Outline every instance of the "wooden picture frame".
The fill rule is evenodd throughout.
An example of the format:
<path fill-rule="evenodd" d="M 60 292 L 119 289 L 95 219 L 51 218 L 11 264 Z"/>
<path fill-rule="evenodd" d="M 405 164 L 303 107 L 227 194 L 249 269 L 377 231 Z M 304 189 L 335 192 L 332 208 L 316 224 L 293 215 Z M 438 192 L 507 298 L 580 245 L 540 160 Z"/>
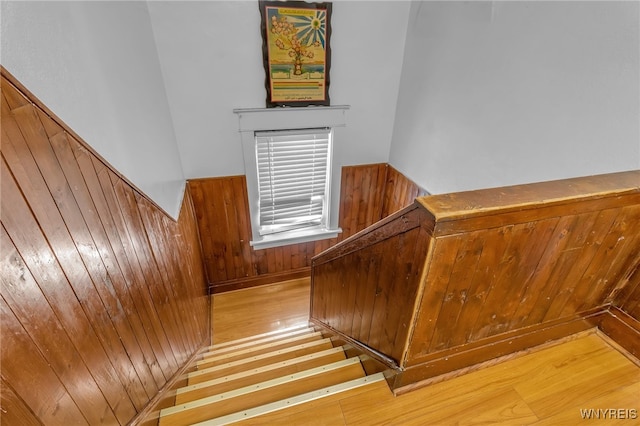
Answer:
<path fill-rule="evenodd" d="M 263 58 L 265 73 L 265 85 L 267 93 L 266 107 L 290 106 L 330 105 L 329 90 L 331 15 L 331 3 L 308 3 L 301 1 L 266 1 L 260 0 L 259 4 L 261 16 L 261 29 L 263 40 Z"/>

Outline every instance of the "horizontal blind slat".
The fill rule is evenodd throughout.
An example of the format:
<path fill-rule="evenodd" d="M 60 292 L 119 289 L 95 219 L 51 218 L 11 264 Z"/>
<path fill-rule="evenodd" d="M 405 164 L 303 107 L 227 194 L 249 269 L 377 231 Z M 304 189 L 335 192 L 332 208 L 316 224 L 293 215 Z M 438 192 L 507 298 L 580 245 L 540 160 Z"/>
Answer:
<path fill-rule="evenodd" d="M 327 188 L 330 134 L 330 129 L 310 129 L 300 131 L 256 132 L 256 154 L 260 202 L 259 211 L 261 233 L 265 234 L 302 226 L 319 225 L 326 214 L 325 192 Z"/>

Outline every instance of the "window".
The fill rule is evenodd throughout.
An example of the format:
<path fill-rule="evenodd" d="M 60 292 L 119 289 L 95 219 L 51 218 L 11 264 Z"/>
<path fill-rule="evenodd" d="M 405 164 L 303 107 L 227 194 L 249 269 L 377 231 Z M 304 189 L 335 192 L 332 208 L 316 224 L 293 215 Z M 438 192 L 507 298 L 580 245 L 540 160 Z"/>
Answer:
<path fill-rule="evenodd" d="M 331 198 L 332 187 L 339 185 L 339 177 L 332 168 L 335 128 L 345 126 L 344 116 L 348 106 L 324 107 L 248 109 L 234 110 L 238 116 L 244 156 L 248 200 L 251 219 L 252 239 L 250 243 L 255 249 L 259 249 L 336 237 L 342 231 L 337 225 L 337 207 Z"/>
<path fill-rule="evenodd" d="M 286 131 L 255 132 L 256 148 L 256 155 L 259 195 L 259 232 L 261 236 L 305 228 L 327 228 L 331 184 L 331 146 L 332 132 L 329 128 Z"/>

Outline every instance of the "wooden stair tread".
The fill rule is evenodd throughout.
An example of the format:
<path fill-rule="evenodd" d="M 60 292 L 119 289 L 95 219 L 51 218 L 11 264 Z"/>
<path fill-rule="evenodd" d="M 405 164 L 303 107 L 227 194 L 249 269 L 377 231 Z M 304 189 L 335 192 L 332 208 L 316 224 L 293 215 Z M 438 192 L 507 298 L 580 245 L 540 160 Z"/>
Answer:
<path fill-rule="evenodd" d="M 259 405 L 269 404 L 280 400 L 289 398 L 348 382 L 366 376 L 359 359 L 354 357 L 266 381 L 186 403 L 163 409 L 160 414 L 160 425 L 168 424 L 175 425 L 187 424 L 232 414 L 235 412 L 249 409 Z"/>
<path fill-rule="evenodd" d="M 207 420 L 194 424 L 194 426 L 212 426 L 223 425 L 247 420 L 247 423 L 260 424 L 269 424 L 269 422 L 264 420 L 261 416 L 268 418 L 269 413 L 270 415 L 282 410 L 295 409 L 301 405 L 312 404 L 316 401 L 326 398 L 338 397 L 343 398 L 352 392 L 356 394 L 362 392 L 363 388 L 370 386 L 382 385 L 386 387 L 386 381 L 382 372 L 371 375 L 362 377 L 318 390 L 305 393 L 231 414 L 224 416 Z"/>
<path fill-rule="evenodd" d="M 336 347 L 327 350 L 316 352 L 291 359 L 248 370 L 200 383 L 180 388 L 176 390 L 175 401 L 176 405 L 228 391 L 232 389 L 250 385 L 285 375 L 290 374 L 345 359 L 346 356 L 342 347 Z"/>
<path fill-rule="evenodd" d="M 271 352 L 265 353 L 219 365 L 214 366 L 191 372 L 187 374 L 188 386 L 243 371 L 249 369 L 255 368 L 277 362 L 332 348 L 333 346 L 330 339 L 326 338 L 320 340 L 316 340 Z"/>
<path fill-rule="evenodd" d="M 236 345 L 253 340 L 260 339 L 267 337 L 272 337 L 276 336 L 280 334 L 285 334 L 305 329 L 311 332 L 316 331 L 307 324 L 303 325 L 298 325 L 291 327 L 285 328 L 278 330 L 267 331 L 266 333 L 255 334 L 250 336 L 244 337 L 237 339 L 229 340 L 222 342 L 215 343 L 212 345 L 208 346 L 203 349 L 205 351 L 216 348 L 222 348 L 226 346 Z"/>
<path fill-rule="evenodd" d="M 244 347 L 248 347 L 254 344 L 259 344 L 284 339 L 302 334 L 314 333 L 316 330 L 306 326 L 304 327 L 291 328 L 275 332 L 271 332 L 226 342 L 216 344 L 206 347 L 201 350 L 202 356 L 208 353 L 215 354 L 231 351 L 235 348 L 240 349 Z"/>
<path fill-rule="evenodd" d="M 280 340 L 264 342 L 264 343 L 247 346 L 229 352 L 225 351 L 222 353 L 216 352 L 212 354 L 208 353 L 203 354 L 201 359 L 195 363 L 198 369 L 205 368 L 230 362 L 234 360 L 240 359 L 251 356 L 274 351 L 281 348 L 285 348 L 293 345 L 322 339 L 322 332 L 314 332 L 306 334 L 298 335 Z"/>

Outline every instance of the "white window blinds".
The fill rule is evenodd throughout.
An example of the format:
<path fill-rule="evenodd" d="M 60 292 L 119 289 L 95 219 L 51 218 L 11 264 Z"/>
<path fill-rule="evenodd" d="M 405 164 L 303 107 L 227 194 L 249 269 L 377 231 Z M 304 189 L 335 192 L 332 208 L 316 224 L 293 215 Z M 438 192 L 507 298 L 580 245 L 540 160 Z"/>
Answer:
<path fill-rule="evenodd" d="M 259 216 L 260 234 L 264 235 L 313 226 L 326 226 L 328 215 L 328 197 L 330 185 L 331 128 L 288 131 L 255 132 L 256 154 L 259 190 Z"/>

